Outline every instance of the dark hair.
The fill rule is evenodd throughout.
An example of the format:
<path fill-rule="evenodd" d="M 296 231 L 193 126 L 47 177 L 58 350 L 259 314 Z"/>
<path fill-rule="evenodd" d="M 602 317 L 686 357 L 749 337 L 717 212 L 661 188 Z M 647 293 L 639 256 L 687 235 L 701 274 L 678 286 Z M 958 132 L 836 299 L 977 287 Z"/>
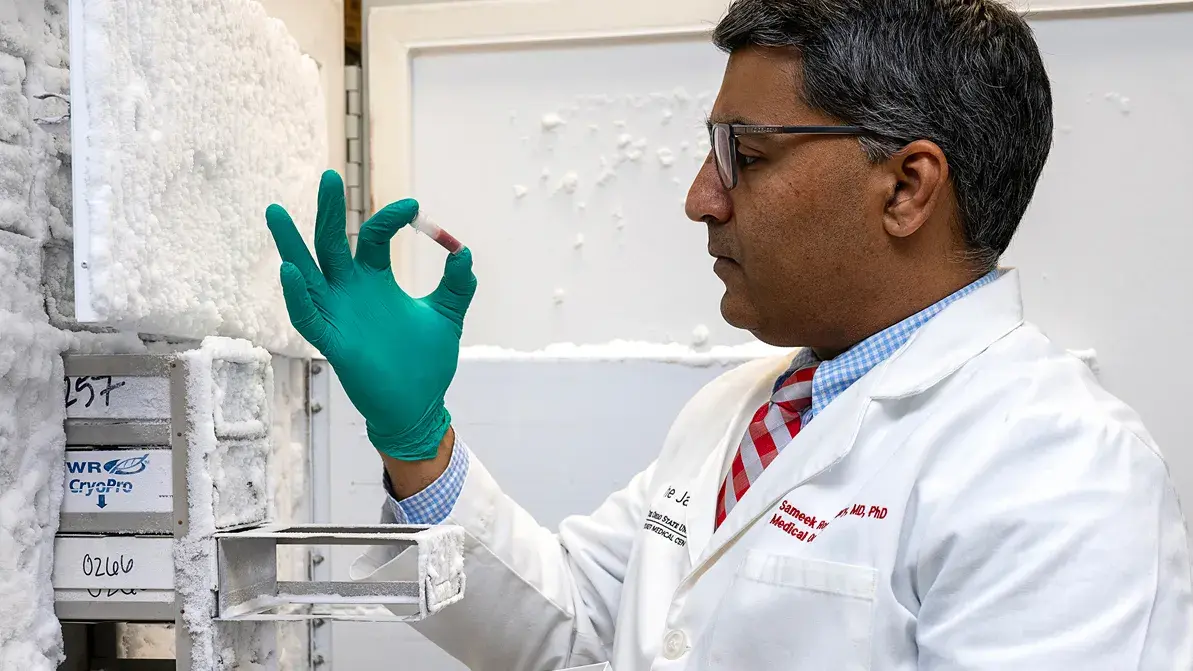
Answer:
<path fill-rule="evenodd" d="M 729 53 L 746 46 L 794 48 L 801 57 L 803 73 L 802 99 L 812 108 L 846 123 L 866 128 L 883 137 L 860 139 L 872 161 L 884 160 L 915 139 L 930 139 L 942 149 L 949 162 L 965 242 L 972 259 L 984 268 L 993 268 L 1011 240 L 1029 204 L 1052 143 L 1053 121 L 1050 83 L 1030 28 L 1018 14 L 996 0 L 735 0 L 713 32 L 714 44 Z"/>

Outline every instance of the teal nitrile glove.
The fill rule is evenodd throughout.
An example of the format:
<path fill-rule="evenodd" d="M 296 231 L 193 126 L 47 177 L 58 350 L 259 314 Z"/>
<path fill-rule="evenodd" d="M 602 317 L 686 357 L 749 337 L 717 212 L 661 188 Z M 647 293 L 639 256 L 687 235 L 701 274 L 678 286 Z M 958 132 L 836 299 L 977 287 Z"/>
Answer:
<path fill-rule="evenodd" d="M 345 233 L 345 203 L 343 183 L 337 172 L 324 172 L 319 189 L 315 236 L 318 267 L 288 214 L 280 205 L 270 205 L 265 216 L 282 260 L 281 282 L 289 316 L 296 330 L 325 356 L 337 374 L 348 397 L 365 418 L 369 439 L 380 452 L 399 460 L 412 461 L 432 459 L 452 420 L 443 402 L 445 394 L 455 374 L 464 317 L 477 285 L 468 248 L 448 257 L 442 280 L 433 294 L 415 300 L 398 286 L 391 270 L 389 242 L 398 230 L 412 221 L 418 210 L 417 201 L 406 199 L 386 206 L 362 225 L 353 259 Z"/>

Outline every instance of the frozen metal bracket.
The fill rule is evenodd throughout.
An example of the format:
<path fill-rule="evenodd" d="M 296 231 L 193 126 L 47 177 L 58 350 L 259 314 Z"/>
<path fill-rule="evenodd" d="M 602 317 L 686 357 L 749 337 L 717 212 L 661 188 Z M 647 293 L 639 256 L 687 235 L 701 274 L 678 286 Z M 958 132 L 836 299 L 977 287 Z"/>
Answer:
<path fill-rule="evenodd" d="M 279 525 L 216 534 L 218 565 L 217 621 L 263 620 L 384 620 L 415 621 L 424 619 L 462 598 L 464 593 L 463 550 L 463 528 L 448 525 L 428 526 L 384 525 L 359 526 Z M 417 571 L 411 571 L 410 580 L 370 581 L 282 581 L 277 579 L 277 549 L 279 545 L 345 545 L 390 546 L 394 557 L 413 550 L 417 556 Z"/>
<path fill-rule="evenodd" d="M 70 119 L 70 96 L 46 92 L 32 96 L 33 98 L 42 101 L 49 99 L 55 99 L 63 102 L 65 107 L 65 111 L 59 115 L 46 117 L 37 117 L 33 120 L 40 125 L 53 125 L 62 123 Z"/>

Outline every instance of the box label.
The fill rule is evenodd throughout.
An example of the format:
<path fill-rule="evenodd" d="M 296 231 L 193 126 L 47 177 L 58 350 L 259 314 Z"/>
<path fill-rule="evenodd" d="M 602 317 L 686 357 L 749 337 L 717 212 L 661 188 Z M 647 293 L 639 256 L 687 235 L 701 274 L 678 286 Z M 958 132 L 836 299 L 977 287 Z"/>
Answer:
<path fill-rule="evenodd" d="M 55 588 L 54 598 L 57 602 L 96 601 L 130 603 L 169 603 L 173 601 L 174 595 L 172 590 L 119 589 L 113 588 L 96 588 L 72 590 Z"/>
<path fill-rule="evenodd" d="M 66 413 L 68 418 L 105 419 L 170 419 L 169 379 L 164 377 L 69 376 L 64 379 Z"/>
<path fill-rule="evenodd" d="M 172 488 L 172 451 L 167 449 L 121 449 L 117 450 L 70 450 L 66 451 L 65 492 L 62 508 L 63 513 L 132 512 L 168 513 L 173 511 Z"/>
<path fill-rule="evenodd" d="M 145 590 L 173 589 L 172 538 L 119 537 L 105 536 L 60 536 L 55 539 L 55 553 L 52 581 L 55 589 L 102 591 L 103 596 L 112 590 Z"/>

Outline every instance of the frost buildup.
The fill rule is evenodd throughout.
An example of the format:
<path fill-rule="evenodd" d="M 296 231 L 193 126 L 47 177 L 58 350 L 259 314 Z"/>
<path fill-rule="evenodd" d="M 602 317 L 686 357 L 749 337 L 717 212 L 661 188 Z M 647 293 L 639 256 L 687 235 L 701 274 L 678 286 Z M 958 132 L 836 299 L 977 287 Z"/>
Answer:
<path fill-rule="evenodd" d="M 97 252 L 113 259 L 108 293 L 130 313 L 142 306 L 171 329 L 144 329 L 147 334 L 196 326 L 195 338 L 224 331 L 243 333 L 276 350 L 303 349 L 287 323 L 276 285 L 276 265 L 261 262 L 274 251 L 262 221 L 243 227 L 211 209 L 201 210 L 204 221 L 231 225 L 238 238 L 222 241 L 210 225 L 172 235 L 183 200 L 231 203 L 227 211 L 260 213 L 270 200 L 287 201 L 308 238 L 314 205 L 305 199 L 326 162 L 322 98 L 315 66 L 283 28 L 251 0 L 221 0 L 211 3 L 124 0 L 85 3 L 91 60 L 86 76 L 98 107 L 111 102 L 105 114 L 92 115 L 98 152 L 72 159 L 68 0 L 0 0 L 0 611 L 0 671 L 54 671 L 62 658 L 62 639 L 53 608 L 53 545 L 63 493 L 65 444 L 62 354 L 144 354 L 148 349 L 136 333 L 75 323 L 73 175 L 87 170 L 107 227 Z M 201 640 L 195 671 L 272 668 L 274 656 L 283 668 L 309 668 L 290 628 L 279 634 L 276 652 L 271 628 L 244 625 L 238 633 L 211 626 L 215 527 L 276 517 L 281 522 L 298 522 L 307 434 L 270 423 L 271 369 L 268 356 L 246 343 L 216 340 L 185 356 L 202 364 L 191 384 L 208 390 L 192 440 L 201 461 L 188 464 L 195 499 L 190 536 L 178 544 L 180 592 Z M 279 104 L 278 114 L 255 111 L 235 139 L 224 132 L 238 124 L 210 124 L 210 114 L 252 109 L 226 96 L 235 81 L 259 76 L 261 86 L 239 87 Z M 169 628 L 145 624 L 122 632 L 121 649 L 128 657 L 151 657 L 173 647 Z M 287 426 L 301 426 L 306 391 L 289 379 L 290 393 L 275 402 Z M 166 92 L 159 86 L 149 96 L 150 65 L 175 70 L 155 80 L 184 84 Z M 165 49 L 163 57 L 132 62 L 146 45 Z M 189 254 L 164 253 L 153 241 L 167 238 Z M 180 105 L 178 96 L 217 95 L 223 103 L 191 99 Z M 281 152 L 261 141 L 267 137 L 286 140 Z M 159 341 L 154 351 L 178 351 L 179 346 Z M 227 250 L 222 257 L 202 251 L 213 244 Z M 293 371 L 301 371 L 301 362 L 280 358 Z M 249 52 L 227 48 L 228 44 L 250 44 Z M 204 256 L 219 261 L 215 270 L 203 265 Z M 220 184 L 247 184 L 230 192 Z M 300 556 L 285 569 L 305 566 Z M 271 127 L 254 133 L 254 122 Z"/>
<path fill-rule="evenodd" d="M 35 259 L 23 259 L 24 273 L 0 272 L 0 324 L 0 606 L 5 614 L 0 620 L 0 671 L 53 671 L 60 660 L 61 633 L 54 615 L 50 560 L 63 493 L 65 438 L 63 427 L 65 410 L 62 393 L 63 365 L 61 351 L 67 339 L 49 324 L 45 314 L 27 314 L 13 310 L 13 296 L 24 292 L 29 274 L 40 271 Z M 7 235 L 0 237 L 0 259 L 12 259 L 13 250 L 3 248 L 12 238 Z"/>
<path fill-rule="evenodd" d="M 61 153 L 69 153 L 68 142 L 63 142 L 62 124 L 46 118 L 62 108 L 60 101 L 47 102 L 46 94 L 68 93 L 62 37 L 65 30 L 65 0 L 0 0 L 0 611 L 0 671 L 53 671 L 61 659 L 62 637 L 54 612 L 51 580 L 53 545 L 63 493 L 64 421 L 62 353 L 70 338 L 50 325 L 42 296 L 42 248 L 50 236 L 63 230 L 62 191 Z"/>
<path fill-rule="evenodd" d="M 86 217 L 91 263 L 84 280 L 97 321 L 127 330 L 196 340 L 210 334 L 249 339 L 275 352 L 304 357 L 314 353 L 290 325 L 277 278 L 278 259 L 263 214 L 270 202 L 284 203 L 309 243 L 313 231 L 315 189 L 327 162 L 327 121 L 317 62 L 306 56 L 281 22 L 269 17 L 260 3 L 250 0 L 112 0 L 82 2 L 81 32 L 72 36 L 88 64 L 76 79 L 84 83 L 85 100 L 72 100 L 74 107 L 85 106 L 86 116 L 74 115 L 73 123 L 85 125 L 86 143 L 75 137 L 74 180 L 88 211 Z"/>
<path fill-rule="evenodd" d="M 198 349 L 181 354 L 187 366 L 188 415 L 191 425 L 188 447 L 189 530 L 175 546 L 175 590 L 184 610 L 184 619 L 192 644 L 192 668 L 215 671 L 237 668 L 277 669 L 276 624 L 264 623 L 213 624 L 215 609 L 213 590 L 217 583 L 214 533 L 220 529 L 268 522 L 270 482 L 271 427 L 270 402 L 274 393 L 270 353 L 245 341 L 209 336 Z"/>

